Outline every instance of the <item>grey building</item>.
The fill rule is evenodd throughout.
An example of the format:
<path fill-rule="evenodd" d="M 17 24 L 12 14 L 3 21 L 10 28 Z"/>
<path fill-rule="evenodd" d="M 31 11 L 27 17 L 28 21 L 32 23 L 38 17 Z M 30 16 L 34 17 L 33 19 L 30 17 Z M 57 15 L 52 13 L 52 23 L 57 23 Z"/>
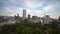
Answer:
<path fill-rule="evenodd" d="M 23 19 L 26 19 L 26 11 L 27 10 L 23 9 Z"/>

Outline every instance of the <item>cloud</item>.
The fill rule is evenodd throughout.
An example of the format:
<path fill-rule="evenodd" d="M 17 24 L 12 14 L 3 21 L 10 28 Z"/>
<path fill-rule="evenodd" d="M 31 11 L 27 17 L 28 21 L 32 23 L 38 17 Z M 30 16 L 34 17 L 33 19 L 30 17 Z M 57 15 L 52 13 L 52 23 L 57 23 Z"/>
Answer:
<path fill-rule="evenodd" d="M 26 7 L 31 8 L 36 8 L 42 5 L 40 2 L 34 2 L 37 0 L 25 0 L 24 3 Z"/>
<path fill-rule="evenodd" d="M 30 8 L 35 8 L 36 5 L 29 1 L 25 1 L 26 6 Z"/>
<path fill-rule="evenodd" d="M 32 16 L 35 15 L 35 16 L 43 16 L 43 13 L 45 13 L 48 14 L 48 12 L 50 13 L 53 13 L 54 11 L 57 11 L 57 10 L 60 11 L 60 9 L 58 10 L 59 7 L 60 7 L 60 1 L 59 0 L 0 0 L 0 15 L 15 15 L 15 14 L 18 14 L 19 12 L 20 16 L 22 16 L 23 13 L 22 12 L 23 12 L 23 9 L 26 9 L 27 10 L 27 16 L 28 14 L 31 14 Z M 54 10 L 57 9 L 57 10 Z M 47 11 L 49 11 L 47 12 Z"/>
<path fill-rule="evenodd" d="M 12 7 L 8 6 L 10 7 L 5 7 L 1 9 L 1 11 L 0 15 L 2 15 L 13 16 L 17 14 L 19 14 L 22 18 L 23 14 L 23 9 L 25 8 L 16 7 Z M 32 17 L 33 15 L 36 16 L 42 16 L 43 15 L 41 11 L 40 10 L 36 10 L 26 9 L 27 13 L 27 17 L 29 13 Z M 38 11 L 38 12 L 37 13 L 37 11 Z"/>
<path fill-rule="evenodd" d="M 37 9 L 33 10 L 35 9 L 30 10 L 32 9 L 27 9 L 27 15 L 30 14 L 32 16 L 37 16 L 42 17 L 43 15 L 42 11 L 40 10 L 35 10 Z"/>
<path fill-rule="evenodd" d="M 60 7 L 60 3 L 59 5 L 60 1 L 55 1 L 57 0 L 53 1 L 53 0 L 45 7 L 44 6 L 44 11 L 53 11 L 58 7 Z"/>
<path fill-rule="evenodd" d="M 10 7 L 5 7 L 1 9 L 0 10 L 1 13 L 0 14 L 1 15 L 13 16 L 17 14 L 21 14 L 19 15 L 22 16 L 22 8 L 18 7 L 12 7 L 8 6 Z"/>
<path fill-rule="evenodd" d="M 52 18 L 56 19 L 60 16 L 49 16 Z"/>
<path fill-rule="evenodd" d="M 9 7 L 5 7 L 1 9 L 1 14 L 0 15 L 5 15 L 12 16 L 14 14 L 13 9 L 12 11 Z"/>
<path fill-rule="evenodd" d="M 45 11 L 49 11 L 53 9 L 55 7 L 53 5 L 49 5 L 45 7 L 44 10 Z"/>

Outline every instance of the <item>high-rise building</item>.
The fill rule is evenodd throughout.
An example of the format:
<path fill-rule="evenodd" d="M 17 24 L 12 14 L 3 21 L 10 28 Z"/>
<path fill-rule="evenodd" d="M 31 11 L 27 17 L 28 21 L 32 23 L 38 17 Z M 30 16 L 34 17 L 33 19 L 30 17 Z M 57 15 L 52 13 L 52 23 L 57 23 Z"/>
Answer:
<path fill-rule="evenodd" d="M 26 11 L 27 10 L 23 9 L 23 19 L 26 19 Z"/>
<path fill-rule="evenodd" d="M 19 14 L 16 15 L 19 16 Z"/>
<path fill-rule="evenodd" d="M 43 18 L 43 23 L 47 23 L 47 25 L 50 21 L 50 19 L 49 15 L 45 15 Z"/>
<path fill-rule="evenodd" d="M 15 16 L 15 21 L 17 18 L 15 14 Z"/>
<path fill-rule="evenodd" d="M 19 14 L 17 14 L 17 18 L 19 21 L 20 17 Z"/>
<path fill-rule="evenodd" d="M 37 19 L 39 17 L 35 16 L 32 16 L 32 19 Z"/>
<path fill-rule="evenodd" d="M 18 13 L 16 16 L 15 14 L 15 21 L 16 23 L 20 23 L 20 17 Z"/>
<path fill-rule="evenodd" d="M 30 14 L 29 13 L 28 18 L 30 18 Z"/>
<path fill-rule="evenodd" d="M 59 17 L 59 22 L 60 20 L 60 15 Z"/>

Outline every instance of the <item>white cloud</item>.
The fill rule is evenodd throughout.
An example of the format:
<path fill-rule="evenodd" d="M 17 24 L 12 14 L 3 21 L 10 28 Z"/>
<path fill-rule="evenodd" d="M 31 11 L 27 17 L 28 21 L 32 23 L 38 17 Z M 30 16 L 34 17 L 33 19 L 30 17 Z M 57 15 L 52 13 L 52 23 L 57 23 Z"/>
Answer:
<path fill-rule="evenodd" d="M 2 11 L 3 16 L 4 15 L 13 16 L 13 14 L 15 14 L 11 8 L 9 7 L 4 7 Z"/>
<path fill-rule="evenodd" d="M 36 0 L 25 0 L 24 2 L 26 6 L 26 7 L 31 8 L 36 8 L 42 5 L 42 4 L 38 2 L 33 2 Z"/>
<path fill-rule="evenodd" d="M 28 9 L 26 9 L 27 10 L 27 16 L 28 14 L 31 14 L 32 16 L 35 15 L 35 16 L 43 16 L 43 13 L 42 12 L 44 12 L 44 11 L 53 11 L 56 7 L 59 7 L 60 5 L 59 2 L 55 2 L 55 1 L 53 1 L 49 3 L 47 2 L 45 2 L 45 0 L 39 0 L 39 1 L 38 0 L 1 0 L 3 4 L 4 3 L 4 7 L 3 7 L 4 9 L 2 11 L 5 13 L 1 13 L 5 15 L 15 15 L 15 14 L 18 14 L 19 12 L 20 16 L 22 16 L 23 13 L 22 13 L 24 8 L 23 7 L 28 8 Z M 41 9 L 39 7 L 45 8 L 41 10 L 44 10 L 44 11 L 38 10 L 34 8 L 38 8 Z M 45 7 L 45 4 L 47 4 L 48 6 Z M 33 8 L 34 10 L 32 10 Z M 6 5 L 6 8 L 5 5 Z M 50 3 L 52 3 L 50 4 Z M 6 5 L 6 4 L 8 4 Z M 7 6 L 7 5 L 9 5 Z M 53 3 L 54 3 L 54 4 Z M 22 6 L 23 5 L 23 6 Z"/>
<path fill-rule="evenodd" d="M 44 11 L 53 11 L 58 7 L 60 6 L 59 2 L 55 2 L 50 4 L 48 4 L 45 8 L 44 6 Z"/>
<path fill-rule="evenodd" d="M 35 6 L 32 2 L 28 1 L 25 2 L 27 7 L 34 8 Z"/>
<path fill-rule="evenodd" d="M 35 10 L 37 9 L 31 10 L 32 9 L 27 9 L 27 15 L 30 14 L 32 16 L 37 16 L 42 17 L 43 15 L 42 11 L 40 10 Z"/>
<path fill-rule="evenodd" d="M 9 16 L 13 16 L 17 14 L 20 14 L 18 15 L 23 16 L 23 8 L 17 7 L 4 7 L 3 9 L 3 13 L 1 14 Z M 29 13 L 32 17 L 33 15 L 36 16 L 40 16 L 38 17 L 42 16 L 43 16 L 43 15 L 42 11 L 38 10 L 33 9 L 35 10 L 27 9 L 26 8 L 27 14 L 26 13 L 27 17 Z"/>
<path fill-rule="evenodd" d="M 17 14 L 21 14 L 19 15 L 22 16 L 22 8 L 16 7 L 12 7 L 8 6 L 10 7 L 4 7 L 2 10 L 1 16 L 2 15 L 13 16 Z"/>
<path fill-rule="evenodd" d="M 53 5 L 49 5 L 44 8 L 45 11 L 49 11 L 53 9 L 55 7 Z"/>

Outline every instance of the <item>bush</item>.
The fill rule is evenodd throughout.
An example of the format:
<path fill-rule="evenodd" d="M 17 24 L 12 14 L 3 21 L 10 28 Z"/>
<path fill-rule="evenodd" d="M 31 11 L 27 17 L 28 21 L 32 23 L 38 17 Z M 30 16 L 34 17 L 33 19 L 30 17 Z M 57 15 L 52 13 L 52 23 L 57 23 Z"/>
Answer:
<path fill-rule="evenodd" d="M 45 34 L 45 31 L 47 31 L 46 33 L 48 32 L 49 34 L 60 34 L 59 31 L 56 30 L 56 26 L 54 24 L 45 24 L 45 25 L 42 25 L 40 23 L 19 23 L 19 24 L 12 24 L 11 26 L 10 24 L 7 25 L 6 23 L 5 25 L 1 26 L 1 28 L 0 29 L 2 29 L 2 30 L 0 30 L 0 34 L 12 34 L 13 33 L 13 34 Z M 48 30 L 48 31 L 47 30 Z"/>

